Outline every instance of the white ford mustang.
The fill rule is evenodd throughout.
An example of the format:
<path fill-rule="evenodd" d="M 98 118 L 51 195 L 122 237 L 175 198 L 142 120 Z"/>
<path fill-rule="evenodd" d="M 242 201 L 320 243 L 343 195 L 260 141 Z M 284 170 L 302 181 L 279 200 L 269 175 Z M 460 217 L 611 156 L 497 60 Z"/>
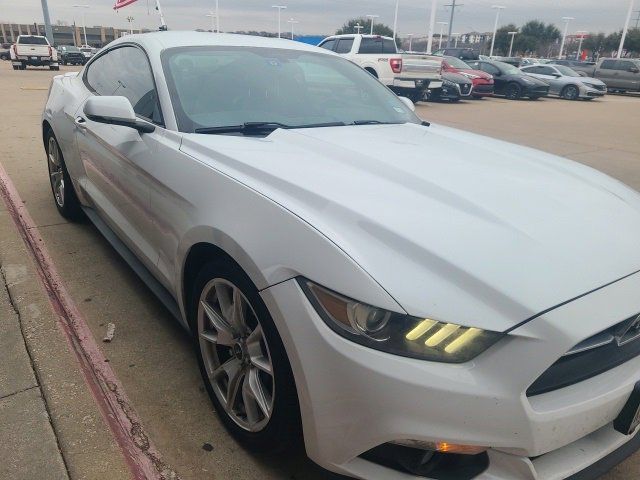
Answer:
<path fill-rule="evenodd" d="M 205 384 L 223 423 L 242 443 L 258 450 L 283 449 L 303 440 L 309 457 L 326 469 L 360 478 L 548 479 L 593 477 L 637 449 L 640 399 L 640 195 L 620 183 L 589 168 L 541 152 L 419 121 L 411 106 L 358 67 L 328 51 L 284 40 L 190 32 L 159 32 L 118 39 L 92 58 L 81 72 L 55 77 L 43 115 L 42 128 L 54 198 L 61 215 L 73 219 L 87 214 L 193 336 Z"/>

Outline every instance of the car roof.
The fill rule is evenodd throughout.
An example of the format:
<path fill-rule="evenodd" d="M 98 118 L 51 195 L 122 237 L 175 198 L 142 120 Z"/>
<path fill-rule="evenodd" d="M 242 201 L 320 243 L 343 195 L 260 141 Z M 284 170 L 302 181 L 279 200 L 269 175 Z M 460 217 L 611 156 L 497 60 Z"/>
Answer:
<path fill-rule="evenodd" d="M 115 40 L 108 45 L 110 47 L 125 43 L 137 43 L 149 52 L 154 52 L 158 53 L 165 49 L 177 47 L 206 46 L 233 46 L 275 48 L 315 52 L 330 55 L 335 54 L 327 50 L 303 43 L 282 38 L 272 38 L 237 34 L 202 32 L 186 31 L 160 31 L 146 33 L 127 35 Z"/>

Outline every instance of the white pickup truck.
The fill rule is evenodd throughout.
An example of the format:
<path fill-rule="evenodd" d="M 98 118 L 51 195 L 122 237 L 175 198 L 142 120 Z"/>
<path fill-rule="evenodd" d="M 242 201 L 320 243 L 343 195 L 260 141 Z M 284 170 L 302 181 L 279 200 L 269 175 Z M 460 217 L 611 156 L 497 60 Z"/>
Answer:
<path fill-rule="evenodd" d="M 396 44 L 393 38 L 376 35 L 346 34 L 332 36 L 323 40 L 318 46 L 333 51 L 357 64 L 373 75 L 399 95 L 408 97 L 415 102 L 422 100 L 427 90 L 441 88 L 442 57 L 423 54 L 402 54 L 398 52 Z"/>
<path fill-rule="evenodd" d="M 46 37 L 42 36 L 26 35 L 20 35 L 10 49 L 11 60 L 14 70 L 24 70 L 28 65 L 35 66 L 47 66 L 52 70 L 59 70 L 59 66 L 57 52 L 49 43 Z"/>

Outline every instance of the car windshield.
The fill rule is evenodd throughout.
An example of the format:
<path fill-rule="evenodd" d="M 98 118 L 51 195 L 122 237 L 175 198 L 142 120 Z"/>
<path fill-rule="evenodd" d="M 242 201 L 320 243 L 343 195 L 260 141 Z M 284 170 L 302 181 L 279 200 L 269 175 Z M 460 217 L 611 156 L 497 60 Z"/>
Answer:
<path fill-rule="evenodd" d="M 502 62 L 498 61 L 494 61 L 493 64 L 498 68 L 505 74 L 514 75 L 522 75 L 523 73 L 521 70 L 514 66 L 507 63 Z"/>
<path fill-rule="evenodd" d="M 45 37 L 31 36 L 21 36 L 19 40 L 19 44 L 36 45 L 47 45 L 47 41 Z"/>
<path fill-rule="evenodd" d="M 79 49 L 77 47 L 73 46 L 66 46 L 62 47 L 62 49 L 67 52 L 75 52 L 73 53 L 79 52 Z"/>
<path fill-rule="evenodd" d="M 557 65 L 555 66 L 554 66 L 562 75 L 572 77 L 580 77 L 580 75 L 574 70 L 569 67 L 561 65 Z"/>
<path fill-rule="evenodd" d="M 85 48 L 84 48 L 79 49 L 83 52 L 89 52 L 89 54 L 92 50 L 91 48 L 87 47 Z"/>
<path fill-rule="evenodd" d="M 447 58 L 446 56 L 446 61 L 451 67 L 459 69 L 471 69 L 471 67 L 466 63 L 458 58 L 449 56 Z"/>
<path fill-rule="evenodd" d="M 162 61 L 179 128 L 184 133 L 203 129 L 243 125 L 254 122 L 267 122 L 291 128 L 295 127 L 368 123 L 421 123 L 420 119 L 402 101 L 364 70 L 349 61 L 337 56 L 300 50 L 239 47 L 179 47 L 166 50 L 162 55 Z"/>

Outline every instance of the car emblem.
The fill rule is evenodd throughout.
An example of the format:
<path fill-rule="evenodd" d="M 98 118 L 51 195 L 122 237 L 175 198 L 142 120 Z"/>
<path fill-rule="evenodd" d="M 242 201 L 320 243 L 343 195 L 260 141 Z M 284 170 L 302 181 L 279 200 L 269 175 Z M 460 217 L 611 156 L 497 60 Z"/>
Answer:
<path fill-rule="evenodd" d="M 622 327 L 616 335 L 615 338 L 618 346 L 622 346 L 630 342 L 640 338 L 640 314 L 622 326 Z"/>

